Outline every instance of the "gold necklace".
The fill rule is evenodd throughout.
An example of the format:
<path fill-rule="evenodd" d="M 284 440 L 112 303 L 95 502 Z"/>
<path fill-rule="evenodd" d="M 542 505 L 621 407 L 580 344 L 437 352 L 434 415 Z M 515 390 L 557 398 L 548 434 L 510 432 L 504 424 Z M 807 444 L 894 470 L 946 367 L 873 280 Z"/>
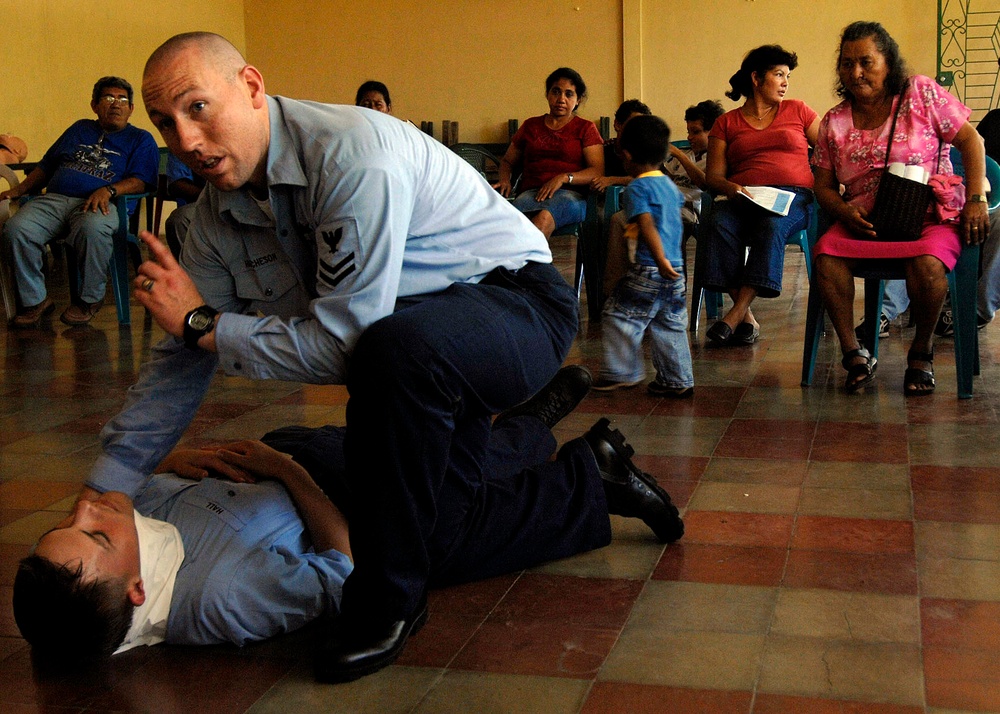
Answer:
<path fill-rule="evenodd" d="M 768 108 L 762 115 L 757 115 L 750 112 L 748 108 L 750 106 L 745 104 L 743 109 L 747 109 L 747 116 L 755 119 L 759 122 L 762 122 L 775 107 L 773 105 Z"/>

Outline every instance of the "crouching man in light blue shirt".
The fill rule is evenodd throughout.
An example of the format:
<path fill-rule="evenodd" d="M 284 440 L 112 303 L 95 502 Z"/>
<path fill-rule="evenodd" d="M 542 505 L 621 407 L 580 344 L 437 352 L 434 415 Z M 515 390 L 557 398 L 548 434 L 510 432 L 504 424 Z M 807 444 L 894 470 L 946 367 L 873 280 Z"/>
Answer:
<path fill-rule="evenodd" d="M 355 567 L 344 584 L 338 626 L 317 650 L 315 677 L 324 682 L 348 682 L 389 666 L 427 617 L 426 592 L 434 580 L 488 577 L 605 545 L 611 540 L 609 513 L 643 518 L 664 542 L 678 539 L 683 528 L 668 495 L 630 462 L 631 447 L 603 420 L 584 437 L 567 443 L 550 463 L 556 444 L 550 428 L 582 399 L 591 381 L 588 373 L 557 376 L 578 331 L 578 298 L 556 268 L 544 236 L 456 154 L 408 124 L 365 108 L 332 106 L 267 95 L 262 75 L 226 39 L 203 32 L 172 37 L 152 54 L 143 73 L 142 95 L 147 112 L 170 150 L 209 183 L 197 203 L 179 264 L 155 237 L 143 232 L 153 258 L 140 267 L 133 294 L 169 336 L 155 349 L 121 412 L 102 430 L 102 452 L 86 483 L 97 492 L 120 491 L 134 497 L 134 488 L 179 441 L 220 368 L 232 376 L 346 386 L 350 396 L 342 445 Z M 548 394 L 521 418 L 511 448 L 495 450 L 496 416 L 537 398 L 541 390 Z"/>
<path fill-rule="evenodd" d="M 41 537 L 33 554 L 21 562 L 14 584 L 14 608 L 17 624 L 37 655 L 54 664 L 90 662 L 137 646 L 163 642 L 194 645 L 225 643 L 240 645 L 295 630 L 338 607 L 343 583 L 352 568 L 346 519 L 301 464 L 259 441 L 242 441 L 209 451 L 177 450 L 160 465 L 165 473 L 149 478 L 133 500 L 121 492 L 84 490 L 69 516 Z"/>

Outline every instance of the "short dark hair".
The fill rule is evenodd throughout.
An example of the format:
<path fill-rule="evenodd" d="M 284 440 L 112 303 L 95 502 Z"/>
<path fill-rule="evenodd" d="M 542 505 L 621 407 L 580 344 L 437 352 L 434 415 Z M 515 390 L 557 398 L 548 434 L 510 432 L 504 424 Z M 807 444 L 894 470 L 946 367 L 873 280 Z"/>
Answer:
<path fill-rule="evenodd" d="M 83 666 L 108 657 L 120 646 L 128 632 L 135 607 L 128 598 L 125 580 L 118 579 L 83 581 L 82 563 L 73 568 L 32 554 L 20 562 L 13 586 L 13 610 L 16 623 L 22 635 L 31 645 L 35 656 L 52 665 Z"/>
<path fill-rule="evenodd" d="M 616 111 L 614 115 L 614 121 L 622 126 L 632 115 L 638 114 L 643 115 L 651 115 L 652 113 L 649 107 L 644 103 L 637 99 L 630 99 L 623 102 Z"/>
<path fill-rule="evenodd" d="M 620 147 L 629 153 L 633 162 L 642 165 L 660 165 L 666 158 L 669 150 L 670 134 L 670 128 L 663 119 L 654 115 L 635 116 L 625 124 L 619 139 Z"/>
<path fill-rule="evenodd" d="M 130 106 L 134 101 L 134 94 L 132 86 L 128 81 L 122 78 L 114 76 L 106 76 L 99 79 L 95 84 L 92 91 L 92 102 L 97 102 L 103 94 L 104 90 L 111 88 L 116 88 L 126 90 Z"/>
<path fill-rule="evenodd" d="M 560 67 L 553 71 L 545 80 L 546 94 L 559 79 L 567 79 L 574 85 L 579 99 L 578 106 L 587 98 L 587 91 L 586 84 L 580 74 L 571 68 L 565 67 Z"/>
<path fill-rule="evenodd" d="M 755 74 L 761 77 L 774 67 L 784 65 L 788 67 L 790 71 L 797 67 L 797 55 L 793 52 L 787 51 L 779 45 L 763 45 L 748 52 L 743 61 L 740 68 L 730 79 L 731 90 L 724 94 L 735 102 L 744 97 L 750 98 L 753 94 L 753 85 L 752 76 Z"/>
<path fill-rule="evenodd" d="M 387 105 L 391 105 L 391 100 L 389 91 L 384 83 L 373 80 L 369 80 L 360 85 L 356 93 L 355 105 L 359 106 L 365 94 L 373 91 L 381 93 Z M 404 101 L 405 104 L 405 96 Z"/>
<path fill-rule="evenodd" d="M 906 86 L 909 78 L 909 70 L 896 42 L 880 23 L 872 21 L 857 21 L 848 25 L 843 31 L 837 54 L 837 79 L 835 91 L 839 97 L 853 100 L 853 96 L 840 79 L 839 68 L 844 43 L 868 38 L 872 38 L 878 50 L 884 57 L 889 70 L 883 85 L 887 94 L 891 96 L 901 94 Z"/>
<path fill-rule="evenodd" d="M 723 114 L 724 110 L 720 102 L 715 100 L 705 100 L 695 105 L 688 107 L 684 116 L 685 121 L 701 121 L 704 130 L 709 131 L 714 124 L 715 120 Z"/>

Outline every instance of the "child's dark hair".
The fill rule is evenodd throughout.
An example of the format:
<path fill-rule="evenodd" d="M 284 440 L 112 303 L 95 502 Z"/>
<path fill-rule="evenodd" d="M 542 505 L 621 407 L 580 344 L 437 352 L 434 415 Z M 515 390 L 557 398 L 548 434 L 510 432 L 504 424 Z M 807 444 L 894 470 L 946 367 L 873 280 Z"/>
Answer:
<path fill-rule="evenodd" d="M 685 121 L 701 121 L 703 129 L 707 131 L 711 130 L 716 119 L 725 112 L 722 106 L 717 100 L 705 100 L 695 105 L 688 107 L 684 116 Z"/>
<path fill-rule="evenodd" d="M 654 115 L 643 115 L 633 117 L 627 121 L 622 130 L 619 140 L 621 148 L 628 152 L 633 162 L 637 164 L 654 166 L 662 164 L 668 155 L 670 138 L 670 129 L 664 120 Z"/>
<path fill-rule="evenodd" d="M 360 85 L 356 93 L 356 98 L 355 105 L 359 106 L 365 95 L 370 92 L 377 92 L 381 94 L 386 104 L 391 106 L 391 101 L 389 91 L 385 84 L 381 82 L 373 80 L 369 80 Z"/>
<path fill-rule="evenodd" d="M 622 126 L 633 114 L 647 115 L 651 115 L 652 113 L 649 107 L 644 103 L 637 99 L 630 99 L 622 103 L 616 111 L 613 120 Z"/>

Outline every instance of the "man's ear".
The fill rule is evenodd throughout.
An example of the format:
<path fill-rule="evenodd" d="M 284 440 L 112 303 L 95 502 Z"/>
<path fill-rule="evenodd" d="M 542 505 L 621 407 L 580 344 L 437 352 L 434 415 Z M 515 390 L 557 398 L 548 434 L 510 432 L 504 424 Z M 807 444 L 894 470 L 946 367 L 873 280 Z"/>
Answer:
<path fill-rule="evenodd" d="M 264 83 L 262 75 L 256 68 L 251 65 L 247 65 L 241 70 L 240 75 L 247 86 L 249 91 L 249 95 L 255 109 L 260 109 L 266 102 Z"/>
<path fill-rule="evenodd" d="M 623 157 L 624 158 L 629 161 L 632 161 L 632 157 L 631 153 L 627 150 L 625 149 L 621 149 L 621 153 Z"/>
<path fill-rule="evenodd" d="M 134 607 L 140 607 L 145 601 L 145 595 L 142 578 L 137 578 L 129 584 L 127 591 L 127 596 Z"/>

